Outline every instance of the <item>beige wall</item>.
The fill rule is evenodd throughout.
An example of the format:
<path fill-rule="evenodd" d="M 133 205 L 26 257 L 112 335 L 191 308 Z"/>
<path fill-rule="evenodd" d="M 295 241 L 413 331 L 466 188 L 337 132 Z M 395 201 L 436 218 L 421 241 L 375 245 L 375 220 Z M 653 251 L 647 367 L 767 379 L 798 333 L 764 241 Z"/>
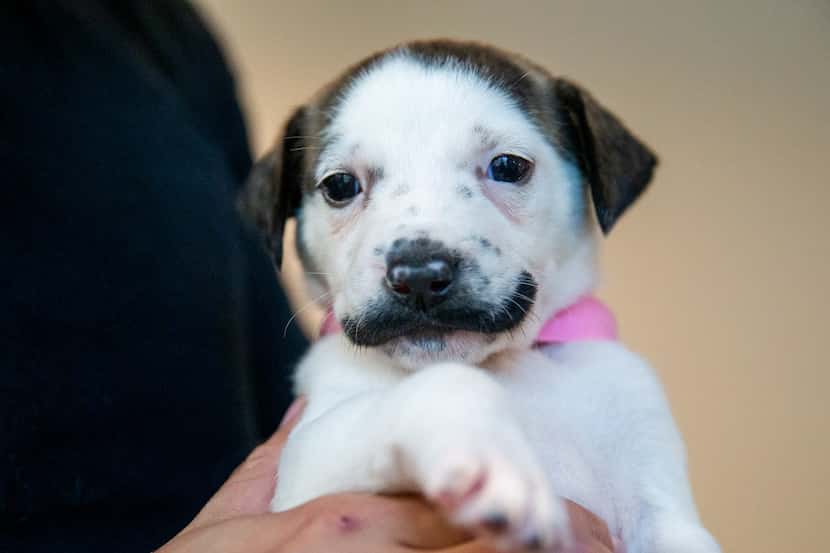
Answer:
<path fill-rule="evenodd" d="M 689 447 L 692 478 L 703 519 L 730 553 L 802 553 L 827 551 L 830 545 L 820 543 L 830 509 L 830 417 L 825 396 L 828 385 L 828 311 L 830 182 L 825 165 L 830 161 L 830 4 L 826 2 L 496 2 L 356 2 L 203 0 L 238 64 L 257 151 L 262 152 L 290 110 L 341 69 L 374 50 L 414 37 L 446 36 L 484 40 L 524 53 L 556 72 L 580 80 L 656 149 L 663 160 L 652 189 L 616 228 L 605 244 L 604 265 L 607 276 L 600 293 L 617 311 L 625 341 L 655 362 Z"/>

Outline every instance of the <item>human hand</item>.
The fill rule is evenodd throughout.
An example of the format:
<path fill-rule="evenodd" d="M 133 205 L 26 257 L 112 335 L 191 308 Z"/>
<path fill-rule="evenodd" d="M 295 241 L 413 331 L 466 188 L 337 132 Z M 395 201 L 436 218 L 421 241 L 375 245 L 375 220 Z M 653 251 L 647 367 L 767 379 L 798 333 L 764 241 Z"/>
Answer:
<path fill-rule="evenodd" d="M 417 550 L 450 553 L 495 553 L 484 541 L 472 539 L 461 530 L 449 525 L 439 511 L 421 499 L 413 496 L 393 497 L 364 494 L 339 494 L 322 497 L 285 512 L 269 514 L 268 509 L 274 490 L 276 471 L 280 452 L 305 403 L 299 399 L 287 413 L 278 431 L 267 441 L 255 449 L 187 527 L 156 553 L 255 553 L 276 552 L 305 553 L 319 552 L 358 553 L 400 553 Z M 613 550 L 605 525 L 590 513 L 573 503 L 567 502 L 568 509 L 576 542 L 582 547 L 579 553 L 609 553 Z"/>
<path fill-rule="evenodd" d="M 340 494 L 323 497 L 291 510 L 279 513 L 268 513 L 269 505 L 274 492 L 276 470 L 280 452 L 305 403 L 299 399 L 287 413 L 278 431 L 268 440 L 253 451 L 187 527 L 156 553 L 236 553 L 253 553 L 283 551 L 294 553 L 317 552 L 398 552 L 417 550 L 440 551 L 447 547 L 468 542 L 452 553 L 490 553 L 479 543 L 472 543 L 462 531 L 448 525 L 435 509 L 415 497 L 387 497 L 364 494 Z"/>

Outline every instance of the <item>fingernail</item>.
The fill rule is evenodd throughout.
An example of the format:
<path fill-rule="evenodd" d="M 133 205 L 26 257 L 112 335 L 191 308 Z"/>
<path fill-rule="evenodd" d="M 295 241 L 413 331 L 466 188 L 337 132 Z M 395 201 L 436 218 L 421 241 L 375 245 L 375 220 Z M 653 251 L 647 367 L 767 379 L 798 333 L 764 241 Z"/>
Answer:
<path fill-rule="evenodd" d="M 303 395 L 296 399 L 285 413 L 279 425 L 280 428 L 286 425 L 293 423 L 301 413 L 306 404 L 306 399 Z"/>

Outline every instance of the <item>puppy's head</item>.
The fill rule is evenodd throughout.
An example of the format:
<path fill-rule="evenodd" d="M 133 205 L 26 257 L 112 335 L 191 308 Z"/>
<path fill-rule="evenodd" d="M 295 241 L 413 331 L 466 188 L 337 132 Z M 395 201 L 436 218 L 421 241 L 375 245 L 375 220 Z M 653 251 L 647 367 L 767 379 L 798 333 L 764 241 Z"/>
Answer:
<path fill-rule="evenodd" d="M 283 222 L 294 213 L 298 218 L 297 247 L 307 272 L 355 345 L 377 347 L 408 369 L 439 360 L 480 361 L 496 351 L 529 345 L 546 317 L 592 289 L 595 283 L 593 214 L 605 233 L 649 183 L 656 157 L 584 90 L 515 55 L 472 43 L 436 41 L 413 43 L 378 54 L 352 68 L 293 115 L 274 151 L 256 166 L 241 204 L 260 226 L 279 264 Z"/>

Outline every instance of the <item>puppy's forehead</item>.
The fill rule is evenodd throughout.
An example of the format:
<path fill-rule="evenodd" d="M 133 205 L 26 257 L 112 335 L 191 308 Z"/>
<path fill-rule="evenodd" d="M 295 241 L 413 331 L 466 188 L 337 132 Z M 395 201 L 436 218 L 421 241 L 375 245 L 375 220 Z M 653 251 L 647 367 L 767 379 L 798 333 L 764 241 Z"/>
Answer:
<path fill-rule="evenodd" d="M 399 134 L 383 132 L 409 130 L 415 134 L 446 132 L 445 127 L 463 125 L 496 126 L 510 122 L 509 116 L 521 113 L 512 99 L 502 91 L 486 82 L 468 68 L 458 64 L 448 64 L 438 68 L 430 68 L 407 56 L 396 56 L 389 58 L 356 80 L 346 92 L 329 129 L 332 136 L 345 137 L 352 131 L 362 134 L 373 129 L 387 137 Z"/>
<path fill-rule="evenodd" d="M 522 59 L 488 47 L 475 44 L 433 41 L 412 44 L 382 53 L 353 68 L 330 88 L 322 106 L 328 116 L 322 130 L 323 146 L 335 145 L 341 150 L 358 147 L 370 147 L 374 143 L 384 149 L 399 149 L 407 146 L 394 141 L 417 142 L 424 148 L 436 137 L 441 141 L 464 140 L 460 133 L 476 132 L 484 142 L 491 131 L 506 133 L 513 138 L 532 128 L 543 126 L 538 119 L 547 112 L 546 86 L 550 77 L 543 70 Z"/>

